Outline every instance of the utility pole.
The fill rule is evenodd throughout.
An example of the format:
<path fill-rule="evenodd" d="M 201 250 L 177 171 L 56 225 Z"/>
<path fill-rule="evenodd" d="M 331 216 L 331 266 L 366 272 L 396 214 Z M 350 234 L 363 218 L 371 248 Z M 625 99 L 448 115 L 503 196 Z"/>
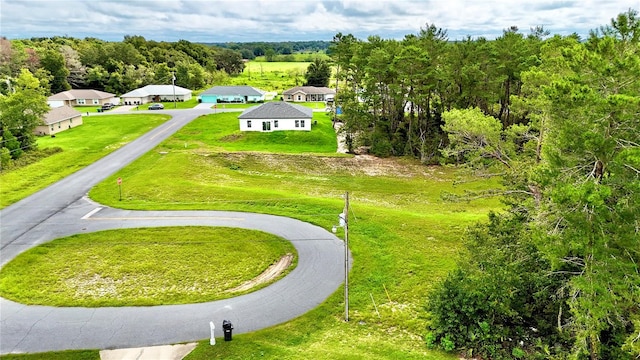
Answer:
<path fill-rule="evenodd" d="M 345 254 L 345 283 L 344 287 L 345 297 L 345 321 L 348 322 L 349 320 L 349 284 L 348 286 L 349 278 L 349 256 L 348 233 L 348 224 L 349 202 L 349 194 L 347 191 L 345 194 L 345 204 L 343 212 L 340 219 L 344 221 L 344 238 Z"/>
<path fill-rule="evenodd" d="M 172 81 L 173 93 L 174 105 L 174 109 L 177 108 L 176 96 L 175 91 L 175 82 L 176 78 L 175 76 L 175 72 L 172 72 Z"/>

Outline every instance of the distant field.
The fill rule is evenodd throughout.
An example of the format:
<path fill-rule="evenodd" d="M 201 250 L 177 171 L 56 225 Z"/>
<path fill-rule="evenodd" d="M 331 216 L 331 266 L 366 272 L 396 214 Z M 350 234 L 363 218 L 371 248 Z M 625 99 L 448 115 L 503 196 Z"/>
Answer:
<path fill-rule="evenodd" d="M 235 77 L 230 77 L 230 85 L 249 85 L 267 91 L 281 93 L 285 90 L 295 86 L 303 85 L 305 81 L 304 75 L 309 64 L 308 62 L 247 62 L 243 73 Z"/>

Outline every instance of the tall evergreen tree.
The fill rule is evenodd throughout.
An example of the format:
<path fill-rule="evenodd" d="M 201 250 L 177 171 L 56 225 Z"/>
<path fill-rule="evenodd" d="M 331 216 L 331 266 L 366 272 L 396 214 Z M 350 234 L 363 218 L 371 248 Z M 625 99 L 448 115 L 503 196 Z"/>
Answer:
<path fill-rule="evenodd" d="M 331 74 L 331 69 L 328 63 L 320 58 L 316 58 L 307 68 L 305 75 L 306 82 L 305 85 L 309 86 L 324 87 L 328 87 Z"/>

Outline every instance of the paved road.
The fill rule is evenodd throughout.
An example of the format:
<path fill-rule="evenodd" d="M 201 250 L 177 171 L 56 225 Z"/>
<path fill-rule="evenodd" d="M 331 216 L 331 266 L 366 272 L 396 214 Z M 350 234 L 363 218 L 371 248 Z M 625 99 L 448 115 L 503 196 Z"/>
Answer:
<path fill-rule="evenodd" d="M 44 306 L 27 306 L 0 298 L 0 354 L 19 352 L 39 352 L 70 349 L 105 349 L 160 345 L 204 339 L 209 337 L 209 321 L 216 323 L 216 336 L 222 336 L 221 323 L 223 319 L 232 320 L 236 333 L 249 332 L 284 322 L 301 315 L 319 305 L 341 285 L 344 278 L 344 249 L 342 241 L 322 228 L 293 219 L 268 215 L 232 212 L 202 211 L 131 211 L 109 208 L 93 202 L 85 197 L 91 187 L 148 151 L 199 115 L 213 112 L 209 110 L 166 111 L 174 116 L 171 120 L 86 168 L 15 204 L 0 211 L 0 264 L 5 264 L 20 253 L 30 248 L 59 237 L 78 233 L 130 227 L 199 225 L 229 226 L 266 231 L 283 237 L 291 241 L 298 251 L 298 266 L 282 280 L 256 292 L 231 299 L 198 304 L 144 307 L 95 308 L 59 308 Z"/>

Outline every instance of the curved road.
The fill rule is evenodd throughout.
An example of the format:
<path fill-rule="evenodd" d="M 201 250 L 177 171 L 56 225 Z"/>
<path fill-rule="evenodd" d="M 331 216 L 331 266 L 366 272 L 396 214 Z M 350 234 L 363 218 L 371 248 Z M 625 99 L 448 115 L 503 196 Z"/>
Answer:
<path fill-rule="evenodd" d="M 216 323 L 216 336 L 222 336 L 221 323 L 223 319 L 232 321 L 236 333 L 249 332 L 285 322 L 301 315 L 319 305 L 342 284 L 344 277 L 344 245 L 342 241 L 322 228 L 290 218 L 248 213 L 209 211 L 131 211 L 114 209 L 99 205 L 85 198 L 90 188 L 148 151 L 199 115 L 206 114 L 213 111 L 194 109 L 164 112 L 173 115 L 172 119 L 98 161 L 39 192 L 0 211 L 0 265 L 5 264 L 23 251 L 53 239 L 78 233 L 132 227 L 207 225 L 237 227 L 260 230 L 275 234 L 291 241 L 298 251 L 298 266 L 283 279 L 259 291 L 226 300 L 196 304 L 142 307 L 95 308 L 28 306 L 0 298 L 0 354 L 75 349 L 109 349 L 158 345 L 206 339 L 210 336 L 209 321 Z"/>

